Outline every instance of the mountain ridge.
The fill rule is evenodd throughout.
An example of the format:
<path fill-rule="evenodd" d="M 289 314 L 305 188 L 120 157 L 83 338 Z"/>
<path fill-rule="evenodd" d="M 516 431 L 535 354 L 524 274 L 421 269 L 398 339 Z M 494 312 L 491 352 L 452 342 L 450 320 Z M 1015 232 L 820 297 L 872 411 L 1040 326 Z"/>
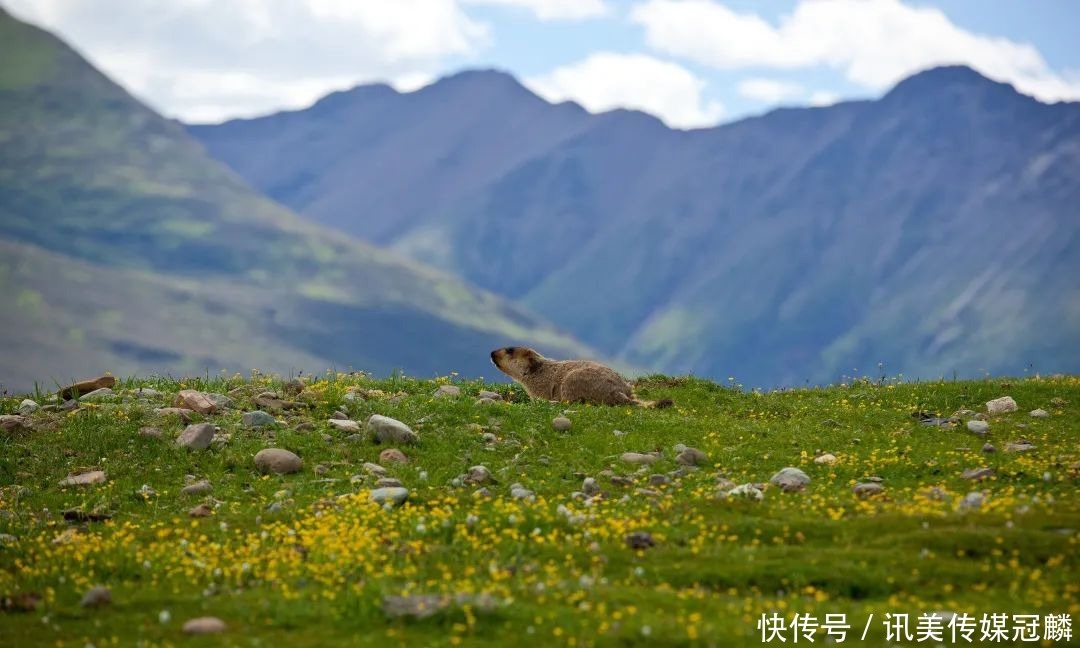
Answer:
<path fill-rule="evenodd" d="M 784 108 L 708 129 L 677 131 L 639 113 L 557 114 L 557 107 L 534 99 L 497 106 L 479 101 L 482 117 L 464 110 L 468 96 L 445 93 L 459 103 L 429 102 L 423 91 L 396 96 L 393 110 L 381 115 L 363 102 L 333 120 L 306 122 L 306 146 L 283 146 L 279 137 L 245 138 L 234 125 L 189 128 L 217 156 L 262 190 L 309 217 L 446 269 L 553 319 L 605 353 L 655 369 L 725 377 L 733 374 L 764 385 L 832 381 L 854 368 L 884 363 L 921 376 L 1019 369 L 1015 363 L 1080 364 L 1080 342 L 1068 328 L 1080 326 L 1080 285 L 1061 278 L 1078 265 L 1076 212 L 1080 191 L 1066 169 L 1080 163 L 1080 103 L 1043 104 L 961 65 L 914 74 L 878 99 L 812 108 Z M 966 301 L 967 317 L 957 320 L 945 306 L 979 282 L 1015 294 L 1007 308 Z M 1022 340 L 1021 361 L 995 351 L 1027 326 L 1046 327 L 1048 341 Z M 379 133 L 378 145 L 349 135 L 357 123 Z M 335 133 L 339 147 L 333 155 L 316 145 L 319 133 Z M 279 162 L 268 177 L 245 165 L 268 157 Z M 1066 304 L 1043 303 L 1034 292 L 1041 281 Z M 528 114 L 528 134 L 512 127 Z M 904 304 L 892 322 L 879 316 Z M 966 244 L 952 247 L 943 232 Z"/>

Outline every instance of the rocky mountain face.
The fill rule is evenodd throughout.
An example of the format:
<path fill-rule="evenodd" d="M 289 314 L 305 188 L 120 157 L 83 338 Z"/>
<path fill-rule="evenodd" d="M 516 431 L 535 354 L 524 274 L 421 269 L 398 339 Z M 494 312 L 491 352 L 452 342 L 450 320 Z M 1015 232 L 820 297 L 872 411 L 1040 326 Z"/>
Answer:
<path fill-rule="evenodd" d="M 0 312 L 0 381 L 5 389 L 24 389 L 99 373 L 166 372 L 174 374 L 248 370 L 321 372 L 331 367 L 386 373 L 398 368 L 414 375 L 461 373 L 494 376 L 487 352 L 514 340 L 538 338 L 568 354 L 591 353 L 587 348 L 523 308 L 442 272 L 307 221 L 258 193 L 224 165 L 212 159 L 180 125 L 163 118 L 124 91 L 53 36 L 0 11 L 0 267 L 0 290 L 9 303 Z"/>
<path fill-rule="evenodd" d="M 844 103 L 826 108 L 783 109 L 712 129 L 677 131 L 644 114 L 622 110 L 592 116 L 574 104 L 549 105 L 502 72 L 464 72 L 407 95 L 376 84 L 330 95 L 308 109 L 187 129 L 212 153 L 257 188 L 313 220 L 439 266 L 540 313 L 609 355 L 637 365 L 771 386 L 834 381 L 845 375 L 903 372 L 909 378 L 1077 369 L 1080 354 L 1080 103 L 1042 104 L 963 66 L 920 72 L 877 100 Z"/>

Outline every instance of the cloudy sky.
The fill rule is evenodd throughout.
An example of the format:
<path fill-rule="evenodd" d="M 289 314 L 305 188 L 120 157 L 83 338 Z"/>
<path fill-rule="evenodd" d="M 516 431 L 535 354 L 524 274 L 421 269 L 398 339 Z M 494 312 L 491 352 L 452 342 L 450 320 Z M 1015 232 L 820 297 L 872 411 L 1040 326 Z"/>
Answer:
<path fill-rule="evenodd" d="M 493 67 L 509 71 L 550 101 L 575 100 L 593 112 L 622 107 L 646 110 L 678 129 L 708 126 L 783 105 L 825 105 L 841 99 L 875 97 L 912 72 L 939 64 L 964 63 L 1044 101 L 1080 100 L 1080 50 L 1074 30 L 1080 23 L 1079 0 L 0 0 L 14 15 L 59 33 L 104 71 L 164 114 L 189 121 L 206 122 L 306 106 L 327 92 L 376 81 L 386 81 L 403 91 L 413 90 L 442 75 L 466 68 Z"/>

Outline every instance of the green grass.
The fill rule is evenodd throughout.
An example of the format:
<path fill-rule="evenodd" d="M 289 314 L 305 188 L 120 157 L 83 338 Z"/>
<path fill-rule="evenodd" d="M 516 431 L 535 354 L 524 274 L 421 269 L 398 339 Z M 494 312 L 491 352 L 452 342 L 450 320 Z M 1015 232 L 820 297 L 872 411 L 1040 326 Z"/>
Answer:
<path fill-rule="evenodd" d="M 85 407 L 74 414 L 37 412 L 30 430 L 0 437 L 0 531 L 16 538 L 0 547 L 0 596 L 39 592 L 45 600 L 35 612 L 0 612 L 0 646 L 204 645 L 508 645 L 762 645 L 757 623 L 762 614 L 847 614 L 852 644 L 885 646 L 884 613 L 907 613 L 915 620 L 922 612 L 1073 614 L 1080 612 L 1077 560 L 1080 378 L 931 383 L 857 382 L 826 388 L 755 394 L 697 379 L 654 376 L 638 382 L 641 397 L 675 399 L 675 409 L 651 410 L 527 402 L 519 387 L 491 384 L 511 402 L 477 405 L 478 382 L 460 382 L 462 397 L 433 399 L 439 381 L 339 375 L 322 376 L 300 396 L 311 408 L 279 416 L 287 423 L 272 430 L 244 430 L 239 421 L 255 393 L 280 386 L 274 377 L 122 380 L 118 392 L 146 385 L 169 394 L 146 406 L 131 400 Z M 377 412 L 412 425 L 422 441 L 404 449 L 411 463 L 384 466 L 412 491 L 405 506 L 385 511 L 366 499 L 375 478 L 350 479 L 385 449 L 369 441 L 349 441 L 325 422 L 340 407 L 358 422 Z M 151 413 L 183 387 L 223 393 L 246 385 L 234 408 L 209 417 L 231 439 L 204 452 L 188 452 L 171 443 L 183 423 Z M 921 427 L 910 412 L 985 411 L 984 402 L 1006 394 L 1016 398 L 1021 411 L 991 418 L 989 440 L 1000 452 L 982 454 L 983 441 L 964 430 Z M 453 605 L 423 620 L 390 618 L 381 610 L 384 596 L 486 592 L 497 605 Z M 761 503 L 717 497 L 717 472 L 736 483 L 763 482 L 785 465 L 801 467 L 813 480 L 801 494 L 768 487 Z M 297 475 L 264 477 L 255 472 L 251 457 L 264 446 L 291 449 L 306 462 Z M 678 442 L 704 450 L 711 464 L 652 488 L 648 476 L 673 472 Z M 186 512 L 207 498 L 180 495 L 187 474 L 212 481 L 213 516 L 191 520 Z M 192 640 L 180 632 L 184 619 L 215 614 L 230 626 L 224 635 Z M 497 481 L 488 499 L 453 481 L 475 463 L 488 466 Z M 57 485 L 68 473 L 87 468 L 107 470 L 108 483 L 78 489 Z M 81 594 L 97 583 L 112 588 L 113 604 L 101 609 L 80 608 Z M 590 505 L 572 497 L 586 475 L 596 478 L 607 497 Z M 620 461 L 620 453 L 657 451 L 663 458 L 644 472 Z M 67 523 L 60 513 L 72 507 L 111 514 L 107 522 Z M 853 482 L 882 477 L 885 493 L 867 501 L 852 495 Z M 992 466 L 996 476 L 977 485 L 960 477 L 963 469 Z M 651 532 L 655 547 L 634 551 L 624 540 L 633 531 Z M 975 489 L 987 493 L 979 511 L 962 511 L 959 501 Z M 1004 453 L 1005 445 L 1022 437 L 1038 446 L 1029 453 Z M 537 492 L 534 502 L 509 497 L 513 481 Z M 550 420 L 563 412 L 574 422 L 569 433 L 555 432 Z M 162 428 L 166 440 L 145 439 L 136 431 L 147 424 Z M 840 458 L 832 467 L 812 462 L 819 449 Z M 345 401 L 347 389 L 375 390 L 365 400 Z M 0 400 L 0 413 L 13 413 L 21 398 Z M 614 484 L 603 470 L 634 479 L 632 486 Z M 865 642 L 858 641 L 869 614 L 875 615 Z M 942 501 L 925 496 L 931 486 L 947 494 Z M 1046 420 L 1027 415 L 1035 407 L 1051 412 Z M 136 494 L 145 483 L 156 495 Z"/>

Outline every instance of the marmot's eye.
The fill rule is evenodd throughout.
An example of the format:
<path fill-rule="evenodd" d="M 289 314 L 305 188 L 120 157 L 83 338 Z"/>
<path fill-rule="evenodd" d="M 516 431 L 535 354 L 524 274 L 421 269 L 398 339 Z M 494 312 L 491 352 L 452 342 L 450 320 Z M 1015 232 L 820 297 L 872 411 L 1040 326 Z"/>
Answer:
<path fill-rule="evenodd" d="M 517 349 L 517 347 L 508 347 L 507 346 L 506 351 L 508 354 L 512 354 L 516 353 Z"/>

